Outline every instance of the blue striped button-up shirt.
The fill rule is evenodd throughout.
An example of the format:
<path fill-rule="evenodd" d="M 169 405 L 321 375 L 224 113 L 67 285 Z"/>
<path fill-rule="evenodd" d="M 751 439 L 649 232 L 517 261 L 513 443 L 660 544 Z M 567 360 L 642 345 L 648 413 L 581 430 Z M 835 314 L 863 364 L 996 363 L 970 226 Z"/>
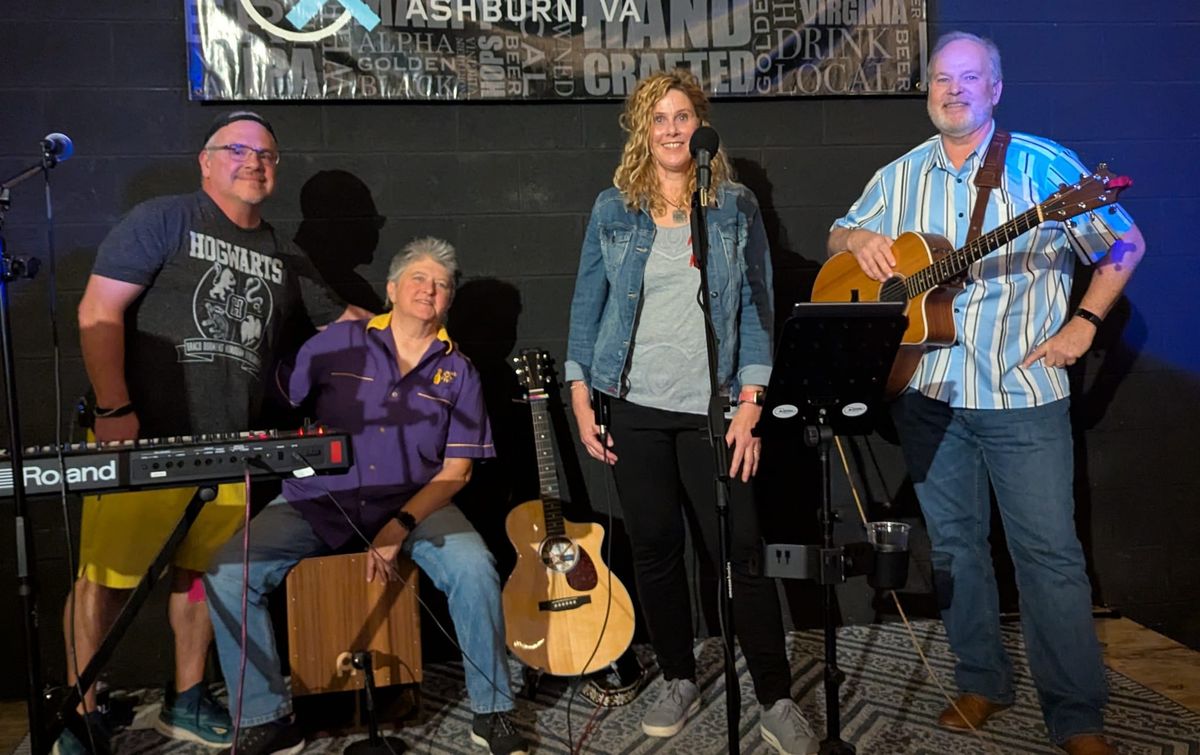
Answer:
<path fill-rule="evenodd" d="M 953 346 L 928 350 L 908 386 L 957 408 L 986 409 L 1023 408 L 1041 405 L 1068 396 L 1069 388 L 1065 370 L 1044 365 L 1044 359 L 1027 368 L 1020 366 L 1031 350 L 1058 331 L 1069 317 L 1068 302 L 1075 257 L 1088 264 L 1101 258 L 1132 223 L 1130 216 L 1117 205 L 1078 216 L 1071 222 L 1045 222 L 981 258 L 969 268 L 966 287 L 954 300 L 954 317 L 959 339 Z M 991 133 L 957 170 L 946 156 L 940 137 L 936 135 L 878 171 L 846 215 L 834 223 L 834 227 L 863 228 L 895 238 L 908 230 L 944 235 L 957 248 L 964 246 L 977 189 L 973 181 L 991 140 Z M 990 193 L 982 230 L 984 234 L 1042 202 L 1062 184 L 1075 182 L 1087 170 L 1073 152 L 1049 140 L 1014 132 L 1006 155 L 1003 185 Z"/>

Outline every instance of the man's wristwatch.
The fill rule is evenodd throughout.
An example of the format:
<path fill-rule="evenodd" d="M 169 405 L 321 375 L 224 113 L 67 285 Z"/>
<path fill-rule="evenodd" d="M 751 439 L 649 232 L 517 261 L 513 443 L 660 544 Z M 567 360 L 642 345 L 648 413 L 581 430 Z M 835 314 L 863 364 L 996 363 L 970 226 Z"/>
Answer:
<path fill-rule="evenodd" d="M 394 515 L 394 519 L 410 533 L 416 529 L 417 523 L 412 514 L 403 510 L 401 510 Z"/>

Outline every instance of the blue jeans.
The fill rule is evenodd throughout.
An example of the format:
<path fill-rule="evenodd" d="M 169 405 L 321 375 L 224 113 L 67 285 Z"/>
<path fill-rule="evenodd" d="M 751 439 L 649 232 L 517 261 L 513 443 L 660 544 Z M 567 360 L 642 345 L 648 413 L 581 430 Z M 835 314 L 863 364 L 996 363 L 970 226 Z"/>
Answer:
<path fill-rule="evenodd" d="M 473 712 L 484 713 L 512 710 L 514 703 L 507 661 L 499 579 L 490 550 L 457 507 L 450 504 L 424 519 L 406 540 L 403 549 L 445 595 L 464 659 L 466 685 Z M 279 497 L 250 522 L 250 560 L 246 624 L 247 657 L 242 708 L 242 726 L 254 726 L 287 717 L 292 713 L 291 697 L 283 677 L 266 599 L 301 559 L 330 552 L 299 512 Z M 204 580 L 221 667 L 229 693 L 231 711 L 236 711 L 241 649 L 242 537 L 240 532 L 217 551 Z"/>
<path fill-rule="evenodd" d="M 955 676 L 960 692 L 974 693 L 1002 704 L 1014 701 L 1011 663 L 1001 644 L 998 597 L 988 539 L 990 518 L 989 480 L 995 493 L 1016 575 L 1021 619 L 1029 664 L 1051 739 L 1060 744 L 1074 735 L 1102 732 L 1107 686 L 1091 613 L 1091 589 L 1074 521 L 1072 437 L 1066 399 L 1033 408 L 1005 410 L 956 409 L 909 390 L 891 408 L 931 540 L 934 581 L 950 645 L 957 658 Z"/>

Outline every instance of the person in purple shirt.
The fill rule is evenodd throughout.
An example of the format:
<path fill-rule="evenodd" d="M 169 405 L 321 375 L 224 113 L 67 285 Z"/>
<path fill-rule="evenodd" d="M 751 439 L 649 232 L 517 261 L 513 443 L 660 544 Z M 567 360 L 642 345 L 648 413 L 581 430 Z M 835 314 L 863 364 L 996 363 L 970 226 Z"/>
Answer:
<path fill-rule="evenodd" d="M 467 690 L 474 715 L 471 739 L 496 754 L 526 753 L 528 744 L 506 715 L 515 706 L 506 655 L 499 579 L 491 552 L 451 499 L 469 480 L 474 459 L 495 456 L 478 374 L 470 361 L 453 344 L 442 325 L 453 296 L 458 267 L 453 246 L 436 238 L 413 240 L 391 262 L 386 290 L 392 311 L 369 320 L 335 323 L 303 344 L 290 375 L 280 375 L 279 383 L 294 406 L 311 398 L 319 422 L 350 434 L 354 464 L 346 473 L 286 480 L 281 495 L 250 522 L 248 604 L 245 620 L 247 655 L 237 751 L 242 755 L 300 752 L 305 738 L 295 722 L 267 608 L 267 597 L 301 559 L 370 544 L 366 580 L 391 580 L 399 553 L 408 554 L 446 596 L 462 650 Z M 238 534 L 218 550 L 205 578 L 218 652 L 233 711 L 237 710 L 242 651 L 243 542 Z"/>

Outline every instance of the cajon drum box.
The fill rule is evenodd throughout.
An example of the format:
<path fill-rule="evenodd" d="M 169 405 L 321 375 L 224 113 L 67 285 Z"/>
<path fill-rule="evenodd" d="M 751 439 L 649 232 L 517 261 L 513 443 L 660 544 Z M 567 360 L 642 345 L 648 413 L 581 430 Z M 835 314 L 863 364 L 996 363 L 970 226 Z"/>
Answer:
<path fill-rule="evenodd" d="M 419 572 L 411 560 L 401 556 L 398 566 L 403 581 L 367 583 L 366 578 L 366 552 L 304 559 L 287 576 L 287 618 L 292 690 L 294 696 L 361 689 L 364 685 L 364 673 L 350 666 L 350 653 L 371 650 L 376 686 L 419 683 L 422 678 L 421 655 L 417 593 Z"/>

